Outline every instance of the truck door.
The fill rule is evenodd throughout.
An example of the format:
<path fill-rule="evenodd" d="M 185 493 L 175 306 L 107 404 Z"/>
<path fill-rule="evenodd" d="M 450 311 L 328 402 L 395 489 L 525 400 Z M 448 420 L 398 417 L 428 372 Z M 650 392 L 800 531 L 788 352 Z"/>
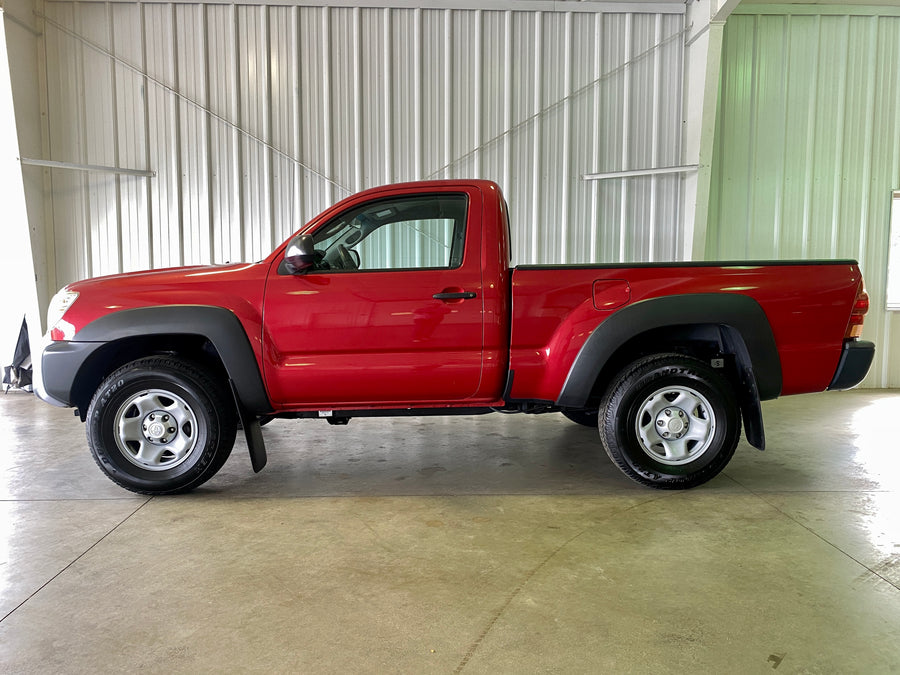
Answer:
<path fill-rule="evenodd" d="M 481 228 L 481 198 L 479 190 L 457 190 L 453 192 L 403 193 L 353 206 L 312 230 L 317 258 L 313 269 L 295 276 L 273 265 L 267 284 L 264 313 L 265 376 L 272 401 L 281 406 L 313 407 L 440 403 L 466 400 L 478 391 L 483 361 L 482 290 L 480 250 Z"/>

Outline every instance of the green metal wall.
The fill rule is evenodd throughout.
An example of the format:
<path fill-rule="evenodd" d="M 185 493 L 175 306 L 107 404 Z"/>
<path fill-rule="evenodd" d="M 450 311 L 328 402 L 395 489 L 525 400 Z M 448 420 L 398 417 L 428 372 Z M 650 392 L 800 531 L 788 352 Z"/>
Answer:
<path fill-rule="evenodd" d="M 884 12 L 895 15 L 813 15 L 805 8 L 798 14 L 766 6 L 765 13 L 732 15 L 727 21 L 724 36 L 706 254 L 707 259 L 782 259 L 850 258 L 859 259 L 872 302 L 863 337 L 877 342 L 878 356 L 863 387 L 900 387 L 900 319 L 898 313 L 884 311 L 885 300 L 891 192 L 900 187 L 900 12 L 889 8 Z"/>

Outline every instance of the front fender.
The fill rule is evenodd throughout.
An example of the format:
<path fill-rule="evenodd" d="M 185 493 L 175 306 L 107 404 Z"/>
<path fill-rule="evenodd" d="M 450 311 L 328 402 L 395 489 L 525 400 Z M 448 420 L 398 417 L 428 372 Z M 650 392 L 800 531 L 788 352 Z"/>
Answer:
<path fill-rule="evenodd" d="M 241 322 L 233 312 L 221 307 L 194 305 L 174 305 L 145 307 L 119 311 L 105 315 L 87 324 L 68 342 L 55 342 L 48 345 L 42 355 L 43 385 L 49 395 L 60 401 L 71 403 L 73 384 L 90 370 L 102 367 L 102 359 L 92 358 L 106 347 L 119 341 L 157 336 L 198 336 L 209 340 L 216 350 L 245 407 L 256 414 L 271 412 L 272 408 L 265 389 L 253 348 Z"/>

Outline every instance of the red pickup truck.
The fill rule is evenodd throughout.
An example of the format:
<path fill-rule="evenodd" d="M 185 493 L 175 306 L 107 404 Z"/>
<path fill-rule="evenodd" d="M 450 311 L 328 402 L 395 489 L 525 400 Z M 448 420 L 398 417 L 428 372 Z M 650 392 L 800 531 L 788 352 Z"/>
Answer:
<path fill-rule="evenodd" d="M 360 416 L 560 412 L 578 423 L 596 427 L 607 454 L 629 478 L 655 488 L 689 488 L 715 477 L 733 456 L 743 425 L 749 443 L 762 450 L 765 444 L 760 401 L 783 395 L 853 387 L 864 378 L 874 354 L 874 344 L 859 339 L 868 299 L 855 261 L 727 262 L 511 267 L 507 207 L 498 186 L 490 181 L 460 180 L 391 185 L 352 195 L 315 218 L 263 261 L 132 273 L 77 282 L 62 289 L 51 302 L 44 346 L 36 364 L 36 390 L 49 403 L 78 408 L 97 465 L 119 486 L 149 495 L 189 491 L 215 475 L 230 454 L 238 426 L 245 431 L 255 472 L 267 462 L 260 425 L 274 418 L 321 418 L 338 425 Z"/>

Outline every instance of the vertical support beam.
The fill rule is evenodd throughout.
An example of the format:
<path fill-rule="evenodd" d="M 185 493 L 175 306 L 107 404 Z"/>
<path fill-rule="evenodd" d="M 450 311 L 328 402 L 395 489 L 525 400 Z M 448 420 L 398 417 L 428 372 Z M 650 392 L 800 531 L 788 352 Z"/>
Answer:
<path fill-rule="evenodd" d="M 76 274 L 82 278 L 94 277 L 94 234 L 91 208 L 97 192 L 90 176 L 83 173 L 78 178 L 76 185 L 82 191 L 82 197 L 78 201 L 79 214 L 73 219 L 78 223 L 73 232 L 75 237 L 81 236 L 85 245 L 77 253 L 78 259 L 75 263 Z M 78 161 L 88 163 L 92 158 L 88 150 L 86 122 L 87 114 L 87 97 L 81 94 L 70 112 L 74 143 L 73 150 L 78 156 Z M 84 50 L 79 47 L 73 50 L 69 75 L 78 91 L 83 92 L 85 88 Z M 73 18 L 74 30 L 79 34 L 84 34 L 84 17 L 76 14 Z"/>
<path fill-rule="evenodd" d="M 482 150 L 483 138 L 484 77 L 483 58 L 484 43 L 483 36 L 483 11 L 479 9 L 474 11 L 474 20 L 476 24 L 474 37 L 475 51 L 474 55 L 476 78 L 473 106 L 474 124 L 474 153 L 475 177 L 483 178 L 483 154 Z"/>
<path fill-rule="evenodd" d="M 363 155 L 363 112 L 362 108 L 364 97 L 362 82 L 362 62 L 363 58 L 362 35 L 362 20 L 360 7 L 353 7 L 353 58 L 352 67 L 354 102 L 353 116 L 354 138 L 354 175 L 353 188 L 356 193 L 365 189 Z"/>
<path fill-rule="evenodd" d="M 573 32 L 573 12 L 566 12 L 564 26 L 563 85 L 563 96 L 562 165 L 563 183 L 562 188 L 559 225 L 560 229 L 560 243 L 559 262 L 564 263 L 569 262 L 568 242 L 570 236 L 569 215 L 569 206 L 571 195 L 572 172 L 571 167 L 571 145 L 572 111 L 571 98 L 572 94 Z"/>
<path fill-rule="evenodd" d="M 444 101 L 449 102 L 453 100 L 454 89 L 453 84 L 453 10 L 445 9 L 443 16 L 444 21 L 443 68 Z M 441 178 L 449 178 L 453 175 L 451 169 L 451 163 L 453 159 L 453 121 L 451 111 L 448 104 L 444 111 L 444 139 L 442 164 L 444 168 Z"/>
<path fill-rule="evenodd" d="M 206 211 L 205 237 L 206 237 L 204 256 L 209 263 L 221 262 L 216 258 L 215 242 L 217 226 L 214 216 L 215 211 L 214 200 L 214 175 L 217 169 L 213 156 L 214 139 L 212 125 L 213 120 L 207 115 L 202 115 L 201 120 L 201 130 L 205 151 L 202 158 L 206 162 L 204 207 Z M 201 12 L 202 33 L 199 38 L 202 46 L 202 60 L 204 64 L 204 70 L 202 74 L 202 88 L 205 106 L 211 107 L 213 90 L 210 80 L 209 19 L 209 5 L 202 5 Z"/>
<path fill-rule="evenodd" d="M 172 113 L 172 137 L 169 148 L 173 157 L 172 180 L 175 196 L 169 198 L 170 203 L 174 198 L 176 206 L 176 242 L 172 242 L 171 223 L 166 224 L 169 231 L 167 264 L 177 266 L 186 265 L 184 245 L 185 237 L 184 194 L 189 188 L 185 185 L 186 179 L 183 168 L 185 161 L 182 139 L 183 100 L 177 97 L 170 97 Z M 174 91 L 181 91 L 182 79 L 179 75 L 179 66 L 181 58 L 178 36 L 178 7 L 173 4 L 169 13 L 169 28 L 171 32 L 171 74 Z M 173 256 L 173 247 L 177 248 Z M 89 218 L 86 222 L 90 224 Z"/>
<path fill-rule="evenodd" d="M 123 252 L 124 234 L 123 201 L 122 196 L 123 184 L 120 176 L 118 174 L 112 177 L 114 182 L 115 222 L 116 274 L 124 271 L 124 259 Z M 113 110 L 112 115 L 112 149 L 114 166 L 123 166 L 120 151 L 120 129 L 119 116 L 115 109 L 119 101 L 116 61 L 109 59 L 110 96 Z M 111 52 L 116 54 L 116 48 L 113 12 L 112 7 L 107 7 L 107 41 Z"/>
<path fill-rule="evenodd" d="M 43 203 L 42 217 L 43 221 L 38 220 L 38 235 L 32 244 L 39 250 L 35 260 L 37 282 L 38 301 L 42 316 L 52 294 L 59 286 L 56 273 L 55 230 L 54 200 L 43 196 L 53 194 L 52 172 L 48 167 L 42 170 L 42 192 L 39 197 Z M 44 17 L 46 13 L 44 0 L 36 0 L 34 7 L 40 15 L 34 19 L 37 30 L 36 43 L 36 63 L 38 83 L 39 109 L 41 124 L 40 134 L 41 140 L 41 157 L 52 157 L 50 125 L 48 112 L 49 106 L 49 98 L 46 43 Z"/>
<path fill-rule="evenodd" d="M 602 40 L 604 15 L 598 11 L 594 18 L 594 57 L 592 81 L 592 113 L 597 120 L 594 130 L 591 152 L 591 166 L 599 166 L 601 139 L 601 132 L 599 114 L 601 103 L 601 86 L 603 45 Z M 591 181 L 590 238 L 590 251 L 589 262 L 593 263 L 597 262 L 598 256 L 597 244 L 600 212 L 599 199 L 600 181 Z"/>
<path fill-rule="evenodd" d="M 322 82 L 323 90 L 322 109 L 324 126 L 323 130 L 324 166 L 324 174 L 332 177 L 334 169 L 333 165 L 334 143 L 333 126 L 332 122 L 333 112 L 332 70 L 333 72 L 332 58 L 331 7 L 326 6 L 321 8 L 322 54 Z M 334 184 L 328 180 L 325 184 L 327 204 L 335 203 Z"/>
<path fill-rule="evenodd" d="M 235 199 L 233 206 L 234 212 L 239 228 L 238 257 L 244 259 L 254 259 L 247 250 L 250 245 L 246 224 L 248 220 L 245 216 L 245 207 L 247 200 L 243 170 L 248 152 L 244 151 L 245 142 L 241 137 L 239 130 L 244 122 L 242 115 L 242 100 L 246 95 L 241 89 L 241 75 L 240 66 L 242 56 L 240 52 L 240 23 L 244 20 L 237 6 L 233 4 L 229 7 L 231 33 L 230 38 L 234 46 L 230 70 L 231 81 L 230 86 L 231 94 L 229 104 L 233 112 L 235 124 L 230 131 L 234 152 L 231 158 L 231 174 Z M 235 244 L 231 242 L 231 250 L 235 252 Z"/>
<path fill-rule="evenodd" d="M 624 96 L 622 102 L 622 133 L 620 153 L 620 167 L 629 167 L 631 158 L 631 114 L 632 67 L 626 65 L 623 70 L 623 84 Z M 618 185 L 619 193 L 619 228 L 617 262 L 624 263 L 628 258 L 627 244 L 631 227 L 628 221 L 629 193 L 629 181 L 621 180 Z M 625 63 L 629 65 L 634 57 L 633 50 L 634 39 L 633 32 L 633 14 L 626 14 L 625 22 L 624 53 Z"/>
<path fill-rule="evenodd" d="M 48 111 L 48 95 L 43 0 L 3 0 L 4 19 L 9 20 L 3 27 L 6 40 L 6 54 L 11 56 L 9 71 L 15 113 L 19 124 L 15 129 L 20 151 L 25 156 L 50 157 L 50 131 Z M 53 227 L 53 200 L 44 198 L 52 193 L 52 168 L 31 168 L 22 171 L 29 223 L 39 314 L 43 315 L 50 297 L 57 290 L 55 239 Z M 4 248 L 12 255 L 20 256 L 22 252 L 14 252 L 4 239 Z M 25 277 L 17 275 L 17 284 Z M 11 327 L 18 333 L 18 323 Z M 7 298 L 18 300 L 14 295 Z"/>
<path fill-rule="evenodd" d="M 423 90 L 424 86 L 423 77 L 423 17 L 421 8 L 414 8 L 413 13 L 414 18 L 413 37 L 413 127 L 413 180 L 423 180 L 424 174 L 423 157 L 424 153 L 423 116 Z M 421 245 L 420 239 L 416 238 L 417 246 Z"/>
<path fill-rule="evenodd" d="M 141 41 L 140 50 L 141 56 L 140 69 L 142 90 L 144 94 L 142 98 L 142 105 L 144 118 L 143 141 L 144 151 L 143 166 L 150 166 L 151 160 L 151 125 L 149 87 L 148 68 L 147 41 L 146 5 L 142 4 L 138 7 Z M 147 229 L 143 244 L 146 248 L 146 263 L 149 269 L 155 267 L 154 252 L 154 229 L 153 188 L 149 181 L 142 181 L 141 189 L 144 194 Z M 41 157 L 52 157 L 48 140 L 45 149 L 45 153 Z M 47 202 L 52 205 L 53 199 L 48 197 Z"/>
<path fill-rule="evenodd" d="M 660 102 L 661 66 L 662 57 L 660 49 L 655 49 L 653 56 L 652 120 L 651 143 L 651 160 L 653 168 L 661 166 L 660 157 L 660 143 L 659 136 L 661 103 Z M 657 210 L 659 183 L 659 178 L 651 175 L 650 180 L 649 213 L 649 220 L 650 228 L 646 261 L 655 263 L 657 254 L 656 247 L 657 233 L 662 224 L 658 222 Z M 662 41 L 662 15 L 657 15 L 655 20 L 654 33 L 654 44 L 660 45 Z"/>
<path fill-rule="evenodd" d="M 259 39 L 265 49 L 260 70 L 263 89 L 262 102 L 263 145 L 265 200 L 263 207 L 265 211 L 263 218 L 267 223 L 268 243 L 263 237 L 259 254 L 265 256 L 265 251 L 274 247 L 282 238 L 276 213 L 280 212 L 280 208 L 276 207 L 276 193 L 275 182 L 280 179 L 280 172 L 276 173 L 276 162 L 281 160 L 275 158 L 272 148 L 275 135 L 274 128 L 274 114 L 272 102 L 272 95 L 274 86 L 272 64 L 272 31 L 270 25 L 270 8 L 264 6 L 259 9 L 260 16 Z M 208 105 L 208 100 L 204 103 Z"/>
<path fill-rule="evenodd" d="M 16 311 L 23 311 L 28 323 L 30 344 L 35 352 L 41 343 L 42 321 L 38 302 L 37 281 L 26 202 L 25 187 L 21 166 L 18 160 L 20 154 L 12 87 L 11 74 L 6 37 L 6 13 L 0 10 L 0 131 L 0 180 L 3 184 L 4 235 L 4 242 L 0 262 L 10 277 L 18 280 L 15 293 Z M 18 336 L 19 320 L 10 321 L 10 328 Z"/>
<path fill-rule="evenodd" d="M 513 32 L 512 11 L 506 10 L 504 14 L 504 38 L 503 65 L 504 69 L 503 114 L 503 139 L 502 186 L 503 190 L 511 190 L 512 149 L 513 101 L 512 95 L 513 81 Z"/>
<path fill-rule="evenodd" d="M 383 76 L 383 113 L 384 119 L 383 123 L 384 141 L 384 183 L 392 183 L 394 172 L 393 165 L 393 95 L 392 84 L 393 76 L 392 72 L 393 56 L 392 33 L 392 14 L 390 6 L 382 9 L 383 25 L 383 52 L 382 56 Z"/>
<path fill-rule="evenodd" d="M 533 115 L 533 150 L 531 222 L 531 264 L 542 262 L 538 257 L 539 245 L 540 218 L 541 170 L 540 171 L 542 138 L 541 134 L 542 122 L 540 113 L 542 108 L 543 92 L 542 66 L 543 50 L 543 14 L 539 10 L 535 15 L 533 54 L 535 54 L 534 68 Z"/>
<path fill-rule="evenodd" d="M 725 20 L 738 5 L 738 0 L 719 2 L 715 0 L 695 0 L 689 3 L 685 16 L 686 26 L 690 28 L 686 36 L 684 97 L 682 165 L 699 164 L 699 169 L 695 175 L 688 174 L 685 180 L 682 207 L 682 220 L 685 234 L 683 258 L 689 260 L 703 260 L 706 256 L 711 176 L 711 165 L 714 146 L 723 37 Z"/>
<path fill-rule="evenodd" d="M 302 83 L 300 52 L 300 30 L 299 25 L 300 9 L 296 5 L 291 8 L 290 50 L 291 92 L 290 96 L 291 104 L 291 157 L 292 200 L 291 232 L 295 232 L 304 221 L 302 186 L 304 182 L 301 168 L 297 164 L 302 160 L 301 111 L 301 81 Z"/>

